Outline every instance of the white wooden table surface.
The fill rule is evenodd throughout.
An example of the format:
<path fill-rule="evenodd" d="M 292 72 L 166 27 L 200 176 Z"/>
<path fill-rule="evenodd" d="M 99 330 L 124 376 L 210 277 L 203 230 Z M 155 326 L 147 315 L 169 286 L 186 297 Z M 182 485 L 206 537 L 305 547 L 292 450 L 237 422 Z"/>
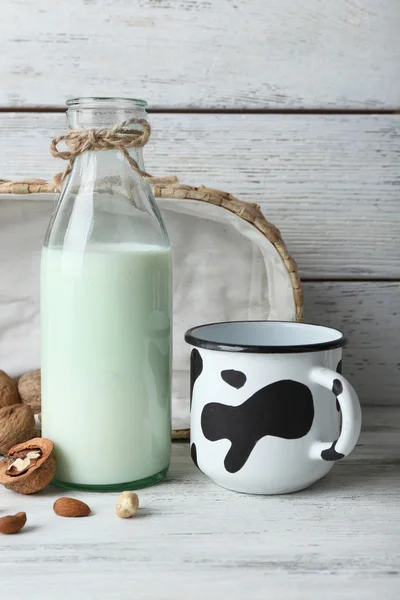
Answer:
<path fill-rule="evenodd" d="M 0 515 L 25 510 L 29 521 L 20 534 L 0 537 L 0 597 L 8 600 L 85 599 L 107 600 L 208 598 L 311 600 L 347 599 L 396 600 L 400 597 L 400 407 L 373 407 L 364 409 L 364 426 L 360 443 L 349 459 L 337 464 L 331 474 L 308 490 L 293 495 L 269 497 L 240 495 L 215 486 L 191 464 L 187 443 L 174 444 L 172 465 L 166 482 L 140 492 L 141 508 L 135 519 L 121 520 L 114 514 L 115 494 L 70 494 L 89 502 L 94 514 L 86 519 L 63 519 L 52 513 L 52 503 L 64 492 L 54 486 L 32 497 L 20 496 L 4 489 L 0 490 Z"/>

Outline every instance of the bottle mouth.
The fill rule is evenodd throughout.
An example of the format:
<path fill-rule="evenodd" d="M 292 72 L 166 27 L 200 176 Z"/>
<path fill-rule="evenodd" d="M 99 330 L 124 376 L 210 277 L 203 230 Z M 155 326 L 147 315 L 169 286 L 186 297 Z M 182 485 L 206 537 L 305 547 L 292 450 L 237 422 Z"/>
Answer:
<path fill-rule="evenodd" d="M 78 108 L 86 108 L 90 109 L 99 108 L 118 108 L 122 109 L 127 108 L 140 108 L 144 109 L 148 106 L 145 100 L 133 98 L 115 97 L 77 97 L 79 98 L 67 99 L 66 104 L 69 109 Z"/>

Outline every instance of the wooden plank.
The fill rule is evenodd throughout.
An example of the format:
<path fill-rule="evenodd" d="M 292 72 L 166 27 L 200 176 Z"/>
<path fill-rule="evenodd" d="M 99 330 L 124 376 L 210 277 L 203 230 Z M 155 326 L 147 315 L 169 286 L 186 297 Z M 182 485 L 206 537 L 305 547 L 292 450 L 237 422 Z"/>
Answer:
<path fill-rule="evenodd" d="M 183 182 L 197 185 L 201 183 L 229 191 L 242 199 L 260 203 L 267 218 L 280 228 L 289 249 L 298 263 L 302 278 L 400 278 L 400 213 L 399 209 L 400 177 L 398 166 L 400 151 L 400 115 L 355 116 L 279 115 L 150 114 L 154 134 L 145 152 L 147 170 L 158 174 L 177 173 Z M 0 177 L 13 179 L 27 176 L 49 178 L 66 165 L 50 157 L 48 150 L 49 139 L 65 130 L 64 114 L 48 114 L 0 113 L 0 154 L 2 158 Z"/>
<path fill-rule="evenodd" d="M 342 330 L 348 339 L 348 347 L 344 349 L 343 373 L 354 386 L 363 404 L 399 404 L 400 374 L 399 335 L 400 309 L 400 283 L 356 282 L 317 282 L 315 283 L 305 283 L 305 321 L 330 326 Z"/>
<path fill-rule="evenodd" d="M 331 473 L 308 490 L 293 495 L 264 497 L 237 494 L 216 486 L 194 467 L 190 460 L 188 444 L 173 444 L 171 468 L 166 482 L 139 492 L 141 508 L 133 520 L 120 520 L 114 515 L 115 495 L 66 492 L 86 501 L 95 513 L 90 518 L 64 520 L 52 514 L 52 504 L 64 491 L 51 486 L 39 494 L 24 497 L 0 488 L 1 515 L 23 509 L 28 514 L 28 524 L 21 533 L 11 538 L 2 537 L 0 548 L 0 571 L 3 598 L 40 600 L 49 598 L 85 600 L 91 598 L 129 600 L 133 597 L 144 599 L 230 598 L 234 600 L 273 598 L 277 600 L 328 600 L 362 598 L 366 600 L 397 600 L 400 581 L 399 572 L 400 548 L 399 500 L 400 486 L 398 428 L 400 408 L 375 408 L 364 411 L 364 428 L 359 445 L 349 458 L 336 464 Z"/>
<path fill-rule="evenodd" d="M 155 107 L 284 108 L 398 108 L 400 104 L 400 44 L 399 39 L 400 15 L 397 0 L 338 0 L 334 2 L 315 0 L 304 2 L 297 0 L 237 0 L 233 3 L 229 0 L 143 0 L 133 3 L 129 0 L 77 0 L 72 14 L 69 3 L 59 3 L 56 12 L 50 0 L 6 2 L 8 8 L 2 12 L 0 54 L 3 59 L 0 104 L 4 106 L 62 106 L 66 97 L 85 95 L 144 96 Z"/>

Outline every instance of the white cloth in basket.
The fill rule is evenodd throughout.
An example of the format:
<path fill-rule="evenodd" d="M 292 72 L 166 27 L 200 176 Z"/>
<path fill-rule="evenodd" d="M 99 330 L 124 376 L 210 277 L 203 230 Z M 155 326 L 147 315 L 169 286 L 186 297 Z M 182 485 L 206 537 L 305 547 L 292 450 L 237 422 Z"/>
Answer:
<path fill-rule="evenodd" d="M 288 271 L 273 244 L 251 224 L 226 209 L 200 201 L 157 198 L 169 234 L 173 252 L 174 278 L 173 429 L 185 429 L 189 427 L 189 361 L 190 349 L 183 340 L 184 332 L 193 325 L 227 320 L 256 319 L 296 320 L 296 313 L 292 286 Z M 40 366 L 39 276 L 41 246 L 56 196 L 52 194 L 9 195 L 3 194 L 0 198 L 0 367 L 14 377 Z"/>

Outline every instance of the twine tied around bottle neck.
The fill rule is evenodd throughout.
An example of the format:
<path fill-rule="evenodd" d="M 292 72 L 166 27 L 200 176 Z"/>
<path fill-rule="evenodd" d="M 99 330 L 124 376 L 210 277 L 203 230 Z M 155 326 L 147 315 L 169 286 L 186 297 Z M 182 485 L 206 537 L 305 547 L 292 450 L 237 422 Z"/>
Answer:
<path fill-rule="evenodd" d="M 53 139 L 50 145 L 50 152 L 54 157 L 69 161 L 64 171 L 55 175 L 52 180 L 56 189 L 60 191 L 64 180 L 71 171 L 76 158 L 86 152 L 90 151 L 113 150 L 119 150 L 126 159 L 133 170 L 145 181 L 151 184 L 176 184 L 178 180 L 177 176 L 154 177 L 140 168 L 136 160 L 131 157 L 128 151 L 131 148 L 137 148 L 145 146 L 150 138 L 151 130 L 150 124 L 144 119 L 131 119 L 108 128 L 69 130 L 64 134 Z M 59 150 L 57 145 L 63 141 L 70 150 Z M 142 129 L 128 128 L 132 125 L 140 125 Z"/>

